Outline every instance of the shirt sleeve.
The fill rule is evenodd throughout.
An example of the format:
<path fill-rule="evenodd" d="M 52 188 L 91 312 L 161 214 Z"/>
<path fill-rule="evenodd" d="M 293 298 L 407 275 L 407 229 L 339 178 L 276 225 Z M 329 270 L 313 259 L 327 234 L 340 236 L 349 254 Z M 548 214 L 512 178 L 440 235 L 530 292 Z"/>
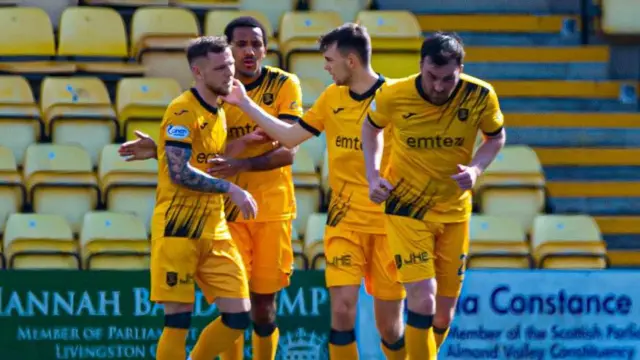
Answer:
<path fill-rule="evenodd" d="M 161 127 L 161 140 L 163 140 L 165 144 L 175 145 L 185 147 L 191 147 L 192 142 L 197 128 L 196 123 L 196 117 L 192 110 L 185 106 L 170 106 L 166 111 Z"/>
<path fill-rule="evenodd" d="M 278 117 L 281 119 L 299 121 L 303 114 L 302 103 L 302 92 L 300 83 L 298 79 L 295 75 L 291 75 L 284 83 L 278 94 L 278 101 L 277 105 Z"/>
<path fill-rule="evenodd" d="M 389 92 L 380 90 L 376 95 L 374 100 L 372 102 L 368 111 L 367 121 L 375 127 L 380 129 L 384 128 L 391 122 L 390 99 Z"/>
<path fill-rule="evenodd" d="M 486 106 L 480 115 L 480 119 L 479 124 L 480 129 L 485 135 L 490 136 L 497 135 L 502 131 L 504 124 L 504 117 L 501 111 L 497 95 L 493 89 L 491 89 L 487 97 L 487 102 Z"/>
<path fill-rule="evenodd" d="M 311 108 L 306 111 L 299 123 L 302 127 L 314 135 L 318 136 L 324 131 L 325 127 L 325 121 L 327 114 L 326 110 L 328 105 L 326 100 L 327 96 L 327 90 L 325 90 L 318 98 L 315 102 Z"/>

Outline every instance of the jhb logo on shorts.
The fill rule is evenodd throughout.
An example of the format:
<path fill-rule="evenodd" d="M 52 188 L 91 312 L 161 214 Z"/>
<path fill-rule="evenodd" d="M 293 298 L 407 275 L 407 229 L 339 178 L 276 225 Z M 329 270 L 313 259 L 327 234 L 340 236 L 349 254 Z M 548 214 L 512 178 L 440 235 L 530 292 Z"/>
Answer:
<path fill-rule="evenodd" d="M 422 252 L 420 253 L 411 253 L 408 257 L 404 258 L 400 254 L 396 254 L 395 257 L 396 268 L 399 269 L 404 265 L 413 265 L 426 263 L 430 260 L 427 252 Z"/>
<path fill-rule="evenodd" d="M 193 284 L 194 280 L 193 275 L 188 273 L 184 279 L 179 279 L 178 274 L 177 272 L 167 272 L 166 275 L 166 284 L 171 287 L 175 286 L 179 284 L 181 285 L 186 284 Z"/>

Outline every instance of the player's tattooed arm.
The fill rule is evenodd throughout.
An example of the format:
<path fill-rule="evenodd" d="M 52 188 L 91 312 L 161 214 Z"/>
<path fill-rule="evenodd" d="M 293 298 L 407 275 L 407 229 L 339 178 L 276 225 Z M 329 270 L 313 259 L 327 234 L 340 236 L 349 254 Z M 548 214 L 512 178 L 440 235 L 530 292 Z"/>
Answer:
<path fill-rule="evenodd" d="M 165 151 L 170 177 L 173 182 L 194 191 L 210 193 L 228 193 L 232 185 L 227 181 L 213 177 L 204 172 L 192 167 L 189 163 L 192 153 L 191 148 L 183 146 L 165 144 Z"/>

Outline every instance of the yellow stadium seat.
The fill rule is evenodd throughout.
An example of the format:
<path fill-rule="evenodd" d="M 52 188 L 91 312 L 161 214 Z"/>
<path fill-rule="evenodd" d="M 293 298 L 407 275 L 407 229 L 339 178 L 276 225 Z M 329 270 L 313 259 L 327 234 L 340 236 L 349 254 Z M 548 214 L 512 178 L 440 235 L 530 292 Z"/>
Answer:
<path fill-rule="evenodd" d="M 313 164 L 313 158 L 303 149 L 299 149 L 295 156 L 292 168 L 297 210 L 297 217 L 294 224 L 300 234 L 305 234 L 304 228 L 310 214 L 318 211 L 320 204 L 320 181 Z"/>
<path fill-rule="evenodd" d="M 299 147 L 310 156 L 314 168 L 319 171 L 323 165 L 324 152 L 326 148 L 326 136 L 324 132 L 319 136 L 314 136 L 303 142 Z"/>
<path fill-rule="evenodd" d="M 83 263 L 85 269 L 112 269 L 123 270 L 130 269 L 145 270 L 149 268 L 149 260 L 150 244 L 145 227 L 141 219 L 131 213 L 102 212 L 90 212 L 85 214 L 82 229 L 79 236 Z"/>
<path fill-rule="evenodd" d="M 620 97 L 621 87 L 626 85 L 631 86 L 638 92 L 638 84 L 634 82 L 618 81 L 582 81 L 550 80 L 536 81 L 538 80 L 526 81 L 497 80 L 491 82 L 497 93 L 502 97 L 514 97 L 533 98 L 537 97 L 554 98 L 570 98 L 593 99 L 617 99 Z"/>
<path fill-rule="evenodd" d="M 628 250 L 607 250 L 607 255 L 610 261 L 610 266 L 613 268 L 640 268 L 640 251 L 632 249 Z"/>
<path fill-rule="evenodd" d="M 358 14 L 357 21 L 367 28 L 372 40 L 373 53 L 372 58 L 372 67 L 389 78 L 398 78 L 408 76 L 418 71 L 420 58 L 420 49 L 422 42 L 422 35 L 418 21 L 413 14 L 407 11 L 363 11 Z"/>
<path fill-rule="evenodd" d="M 129 56 L 125 26 L 122 18 L 114 9 L 105 7 L 69 7 L 61 15 L 58 39 L 58 55 L 72 59 L 78 65 L 78 70 L 87 73 L 128 75 L 132 76 L 144 74 L 144 66 L 128 62 Z"/>
<path fill-rule="evenodd" d="M 195 9 L 237 9 L 240 5 L 239 0 L 169 0 L 170 5 L 174 6 L 185 7 Z"/>
<path fill-rule="evenodd" d="M 96 165 L 101 150 L 106 144 L 113 143 L 118 135 L 118 127 L 116 114 L 111 104 L 108 92 L 103 82 L 98 77 L 48 77 L 42 82 L 40 100 L 46 134 L 50 136 L 53 143 L 77 143 L 89 152 L 92 165 Z"/>
<path fill-rule="evenodd" d="M 601 25 L 604 32 L 611 35 L 636 35 L 640 34 L 640 25 L 637 20 L 640 15 L 640 3 L 634 0 L 603 0 L 601 5 L 602 11 Z"/>
<path fill-rule="evenodd" d="M 306 227 L 306 231 L 304 235 L 304 248 L 307 249 L 312 246 L 312 244 L 319 242 L 322 243 L 324 239 L 324 235 L 327 218 L 327 213 L 320 213 L 314 212 L 308 216 Z"/>
<path fill-rule="evenodd" d="M 118 212 L 130 212 L 140 217 L 148 232 L 155 202 L 155 190 L 157 183 L 157 161 L 153 160 L 130 162 L 126 162 L 117 152 L 119 144 L 104 146 L 98 168 L 98 177 L 104 204 L 109 211 Z"/>
<path fill-rule="evenodd" d="M 561 33 L 567 19 L 571 18 L 579 23 L 579 15 L 574 17 L 563 15 L 546 15 L 542 16 L 534 15 L 514 15 L 516 14 L 502 15 L 472 14 L 455 15 L 433 14 L 422 14 L 417 17 L 420 27 L 423 32 L 447 31 L 460 32 L 478 32 L 501 33 Z"/>
<path fill-rule="evenodd" d="M 294 266 L 295 270 L 308 270 L 310 265 L 309 260 L 306 255 L 304 251 L 304 245 L 303 241 L 294 239 L 292 241 L 292 245 L 294 260 Z"/>
<path fill-rule="evenodd" d="M 508 216 L 519 220 L 525 231 L 529 230 L 533 220 L 537 214 L 544 212 L 545 202 L 545 181 L 542 167 L 535 152 L 527 146 L 506 146 L 498 155 L 476 184 L 475 197 L 481 212 L 489 215 Z"/>
<path fill-rule="evenodd" d="M 10 268 L 17 269 L 79 269 L 81 265 L 76 242 L 73 239 L 72 230 L 63 216 L 52 214 L 19 214 L 13 214 L 8 218 L 4 235 L 4 243 L 5 255 Z"/>
<path fill-rule="evenodd" d="M 242 16 L 251 16 L 260 22 L 265 29 L 267 42 L 267 55 L 263 63 L 267 65 L 278 67 L 282 67 L 282 56 L 279 50 L 277 41 L 274 35 L 273 25 L 266 16 L 266 15 L 258 11 L 248 10 L 219 10 L 208 12 L 205 19 L 205 26 L 204 35 L 222 35 L 226 26 L 233 20 Z"/>
<path fill-rule="evenodd" d="M 295 9 L 297 0 L 271 0 L 267 1 L 261 0 L 240 0 L 240 9 L 245 10 L 252 10 L 264 14 L 272 25 L 279 28 L 283 15 L 287 12 L 293 11 Z"/>
<path fill-rule="evenodd" d="M 41 120 L 40 111 L 34 100 L 32 91 L 26 79 L 20 76 L 0 76 L 0 144 L 11 149 L 16 158 L 16 164 L 22 165 L 26 149 L 30 144 L 39 141 L 41 134 Z"/>
<path fill-rule="evenodd" d="M 56 54 L 52 22 L 47 13 L 39 7 L 13 7 L 11 8 L 3 8 L 0 12 L 0 31 L 2 38 L 0 45 L 0 56 L 2 60 L 0 64 L 0 71 L 11 73 L 34 74 L 70 74 L 76 71 L 75 65 L 52 61 Z"/>
<path fill-rule="evenodd" d="M 366 8 L 368 1 L 366 0 L 352 0 L 348 1 L 338 0 L 310 0 L 310 9 L 313 11 L 335 11 L 341 14 L 343 21 L 348 22 L 355 22 L 358 13 Z"/>
<path fill-rule="evenodd" d="M 78 6 L 79 0 L 20 0 L 20 6 L 25 7 L 37 7 L 43 9 L 47 13 L 49 18 L 53 25 L 54 29 L 58 29 L 59 25 L 59 21 L 62 13 L 67 7 L 72 6 Z"/>
<path fill-rule="evenodd" d="M 131 56 L 141 60 L 146 52 L 184 52 L 189 40 L 196 37 L 200 34 L 198 23 L 195 14 L 188 9 L 176 8 L 146 7 L 148 8 L 141 8 L 135 11 L 131 20 L 130 45 L 131 43 Z"/>
<path fill-rule="evenodd" d="M 340 16 L 337 12 L 289 12 L 284 15 L 280 23 L 280 29 L 279 38 L 280 48 L 285 60 L 284 62 L 287 69 L 296 74 L 301 78 L 316 78 L 326 85 L 330 85 L 333 81 L 331 76 L 324 69 L 324 57 L 318 51 L 318 37 L 342 24 L 342 20 Z"/>
<path fill-rule="evenodd" d="M 326 259 L 324 251 L 324 245 L 323 241 L 319 241 L 309 245 L 305 250 L 305 254 L 309 260 L 310 265 L 310 269 L 315 270 L 322 270 L 326 269 Z"/>
<path fill-rule="evenodd" d="M 473 215 L 470 222 L 470 249 L 466 264 L 467 269 L 476 268 L 532 268 L 534 264 L 531 256 L 529 247 L 526 241 L 526 234 L 518 221 L 505 217 L 486 215 Z"/>
<path fill-rule="evenodd" d="M 319 97 L 323 93 L 327 86 L 324 81 L 314 77 L 310 78 L 301 78 L 300 81 L 302 90 L 302 94 L 303 108 L 306 110 L 312 107 L 315 102 Z"/>
<path fill-rule="evenodd" d="M 7 218 L 10 214 L 19 212 L 22 208 L 26 197 L 21 175 L 19 174 L 16 162 L 15 157 L 10 148 L 0 146 L 0 233 L 3 232 Z"/>
<path fill-rule="evenodd" d="M 169 0 L 83 0 L 84 3 L 91 6 L 124 6 L 128 7 L 145 6 L 169 6 Z"/>
<path fill-rule="evenodd" d="M 196 17 L 190 10 L 182 8 L 141 8 L 133 14 L 131 29 L 131 55 L 137 59 L 145 68 L 145 75 L 151 77 L 170 77 L 177 80 L 183 90 L 189 88 L 193 80 L 190 68 L 187 61 L 185 51 L 188 41 L 200 34 L 199 28 Z"/>
<path fill-rule="evenodd" d="M 540 215 L 534 220 L 531 238 L 531 244 L 536 262 L 540 268 L 561 269 L 603 269 L 608 267 L 608 258 L 606 252 L 606 247 L 597 224 L 593 218 L 585 215 Z"/>
<path fill-rule="evenodd" d="M 84 214 L 96 208 L 99 203 L 99 189 L 92 167 L 90 156 L 82 147 L 68 144 L 32 144 L 27 148 L 23 174 L 29 202 L 36 213 L 45 214 L 59 214 L 65 217 L 74 232 L 79 232 Z"/>
<path fill-rule="evenodd" d="M 142 77 L 138 78 L 125 78 L 120 80 L 117 87 L 116 96 L 116 106 L 121 132 L 128 141 L 135 138 L 134 130 L 140 130 L 150 135 L 153 139 L 157 141 L 161 121 L 167 106 L 172 100 L 181 94 L 182 90 L 180 85 L 175 79 L 169 78 L 161 78 Z"/>

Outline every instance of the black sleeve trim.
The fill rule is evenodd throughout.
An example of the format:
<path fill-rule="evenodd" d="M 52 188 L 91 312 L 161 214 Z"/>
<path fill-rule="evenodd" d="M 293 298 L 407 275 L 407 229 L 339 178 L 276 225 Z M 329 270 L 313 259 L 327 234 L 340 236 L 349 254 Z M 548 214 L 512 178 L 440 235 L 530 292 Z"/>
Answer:
<path fill-rule="evenodd" d="M 286 120 L 295 122 L 299 122 L 303 120 L 298 116 L 289 114 L 281 114 L 277 117 L 282 120 Z"/>
<path fill-rule="evenodd" d="M 367 115 L 367 121 L 373 126 L 378 129 L 383 129 L 385 128 L 378 125 L 373 121 L 369 115 Z"/>
<path fill-rule="evenodd" d="M 172 146 L 185 149 L 191 149 L 192 147 L 192 145 L 191 144 L 177 141 L 173 141 L 167 140 L 169 141 L 165 141 L 165 146 Z"/>
<path fill-rule="evenodd" d="M 298 122 L 302 128 L 309 132 L 315 136 L 319 136 L 321 135 L 321 131 L 320 131 L 302 120 L 303 119 L 299 119 Z"/>
<path fill-rule="evenodd" d="M 490 137 L 499 135 L 502 131 L 504 127 L 502 126 L 496 130 L 492 132 L 483 132 L 486 136 Z"/>

